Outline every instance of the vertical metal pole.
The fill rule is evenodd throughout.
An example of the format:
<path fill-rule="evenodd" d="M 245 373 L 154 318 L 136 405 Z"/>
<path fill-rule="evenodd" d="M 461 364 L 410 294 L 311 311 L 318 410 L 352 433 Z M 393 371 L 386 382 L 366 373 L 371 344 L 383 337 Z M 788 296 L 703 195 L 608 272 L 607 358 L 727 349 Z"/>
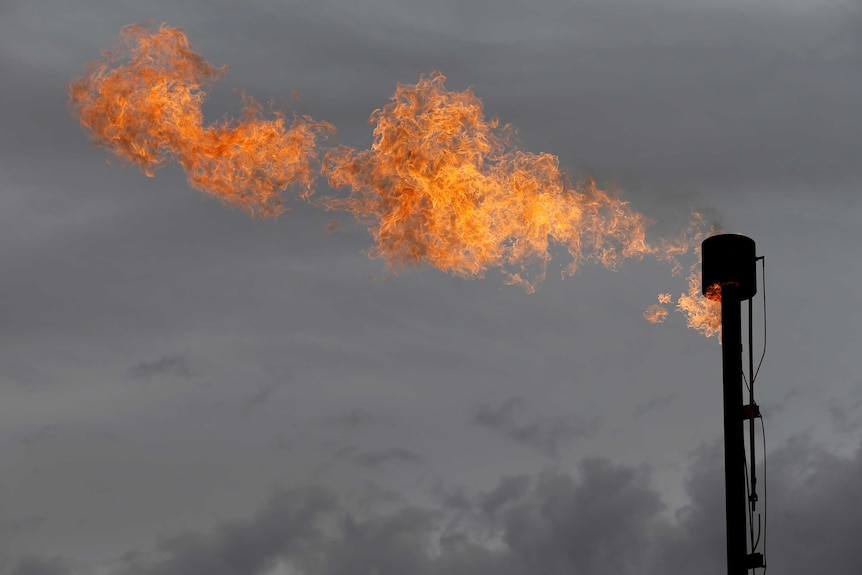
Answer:
<path fill-rule="evenodd" d="M 741 300 L 735 286 L 723 286 L 722 291 L 721 308 L 722 330 L 724 440 L 725 450 L 725 464 L 727 571 L 728 575 L 746 575 L 747 538 L 746 533 L 746 509 L 744 464 L 745 460 L 743 414 L 741 318 Z"/>
<path fill-rule="evenodd" d="M 757 497 L 757 491 L 755 441 L 755 418 L 754 377 L 753 354 L 751 349 L 753 341 L 753 298 L 748 298 L 748 312 L 749 380 L 749 400 L 748 404 L 752 410 L 751 417 L 748 421 L 749 425 L 749 468 L 751 488 L 751 493 L 747 503 L 748 507 L 747 510 L 750 521 L 755 508 Z M 753 554 L 754 548 L 753 532 L 749 529 L 751 548 Z"/>

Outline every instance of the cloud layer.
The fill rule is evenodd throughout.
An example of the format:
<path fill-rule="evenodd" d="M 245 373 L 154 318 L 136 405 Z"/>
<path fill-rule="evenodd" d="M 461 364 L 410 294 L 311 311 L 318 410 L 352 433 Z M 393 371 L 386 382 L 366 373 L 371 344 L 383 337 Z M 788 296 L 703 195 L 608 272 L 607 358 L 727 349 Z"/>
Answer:
<path fill-rule="evenodd" d="M 181 534 L 163 538 L 153 550 L 131 549 L 110 572 L 117 575 L 261 575 L 286 573 L 308 575 L 354 575 L 358 573 L 437 575 L 547 575 L 660 574 L 687 569 L 705 575 L 724 573 L 723 466 L 721 445 L 703 446 L 692 458 L 687 487 L 690 503 L 670 518 L 648 469 L 616 464 L 604 458 L 586 458 L 573 474 L 551 468 L 532 476 L 505 477 L 488 491 L 438 499 L 443 506 L 404 506 L 388 512 L 354 511 L 329 488 L 278 490 L 248 519 L 225 522 L 208 532 Z M 771 453 L 767 531 L 760 536 L 768 535 L 767 565 L 789 575 L 804 575 L 818 568 L 848 575 L 862 569 L 862 556 L 854 536 L 862 527 L 862 491 L 858 479 L 862 470 L 862 448 L 850 457 L 836 456 L 800 437 Z M 79 572 L 61 558 L 30 556 L 18 562 L 14 575 L 65 575 Z"/>

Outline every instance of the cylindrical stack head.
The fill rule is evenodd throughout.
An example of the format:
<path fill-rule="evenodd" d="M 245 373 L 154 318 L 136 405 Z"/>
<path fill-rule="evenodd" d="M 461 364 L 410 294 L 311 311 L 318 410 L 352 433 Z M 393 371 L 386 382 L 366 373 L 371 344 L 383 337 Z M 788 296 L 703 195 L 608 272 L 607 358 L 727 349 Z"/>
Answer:
<path fill-rule="evenodd" d="M 756 294 L 756 249 L 754 240 L 745 236 L 733 234 L 722 234 L 709 237 L 702 242 L 702 284 L 703 294 L 709 299 L 720 301 L 722 292 L 731 294 L 740 301 L 749 299 Z"/>

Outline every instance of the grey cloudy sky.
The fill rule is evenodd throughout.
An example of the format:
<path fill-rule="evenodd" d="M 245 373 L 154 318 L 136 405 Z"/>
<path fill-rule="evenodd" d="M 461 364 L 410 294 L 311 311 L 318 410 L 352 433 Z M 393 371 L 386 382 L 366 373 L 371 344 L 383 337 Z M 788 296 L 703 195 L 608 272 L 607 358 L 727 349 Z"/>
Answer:
<path fill-rule="evenodd" d="M 662 225 L 676 224 L 693 208 L 706 210 L 728 230 L 752 236 L 767 259 L 770 346 L 757 391 L 767 423 L 769 508 L 767 561 L 775 571 L 793 575 L 821 569 L 837 574 L 862 572 L 862 552 L 854 540 L 862 528 L 862 376 L 858 367 L 862 289 L 862 163 L 862 7 L 851 1 L 442 1 L 384 0 L 250 1 L 0 0 L 0 571 L 14 575 L 565 574 L 722 572 L 724 555 L 719 345 L 686 328 L 680 313 L 656 327 L 640 317 L 658 292 L 685 288 L 655 261 L 627 262 L 616 273 L 587 265 L 566 281 L 551 273 L 534 295 L 503 285 L 498 276 L 467 282 L 428 268 L 388 278 L 380 262 L 365 257 L 371 237 L 346 217 L 336 233 L 325 233 L 330 215 L 300 204 L 277 220 L 256 221 L 190 189 L 175 166 L 148 177 L 94 147 L 68 111 L 65 85 L 115 40 L 122 25 L 148 19 L 182 27 L 206 60 L 229 68 L 204 108 L 211 119 L 240 110 L 235 88 L 336 125 L 335 144 L 370 145 L 369 113 L 385 104 L 396 86 L 438 68 L 452 89 L 474 88 L 490 114 L 517 125 L 525 149 L 551 152 L 573 176 L 592 174 Z"/>

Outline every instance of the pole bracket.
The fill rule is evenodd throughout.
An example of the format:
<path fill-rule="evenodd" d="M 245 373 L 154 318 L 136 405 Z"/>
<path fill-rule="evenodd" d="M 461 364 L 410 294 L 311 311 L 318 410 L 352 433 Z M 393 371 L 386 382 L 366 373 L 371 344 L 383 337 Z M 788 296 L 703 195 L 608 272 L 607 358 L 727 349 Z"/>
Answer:
<path fill-rule="evenodd" d="M 751 420 L 762 417 L 760 410 L 759 405 L 755 403 L 743 405 L 742 410 L 743 420 Z"/>
<path fill-rule="evenodd" d="M 745 562 L 746 570 L 749 570 L 766 567 L 765 566 L 763 553 L 752 553 L 745 556 L 747 557 Z"/>

